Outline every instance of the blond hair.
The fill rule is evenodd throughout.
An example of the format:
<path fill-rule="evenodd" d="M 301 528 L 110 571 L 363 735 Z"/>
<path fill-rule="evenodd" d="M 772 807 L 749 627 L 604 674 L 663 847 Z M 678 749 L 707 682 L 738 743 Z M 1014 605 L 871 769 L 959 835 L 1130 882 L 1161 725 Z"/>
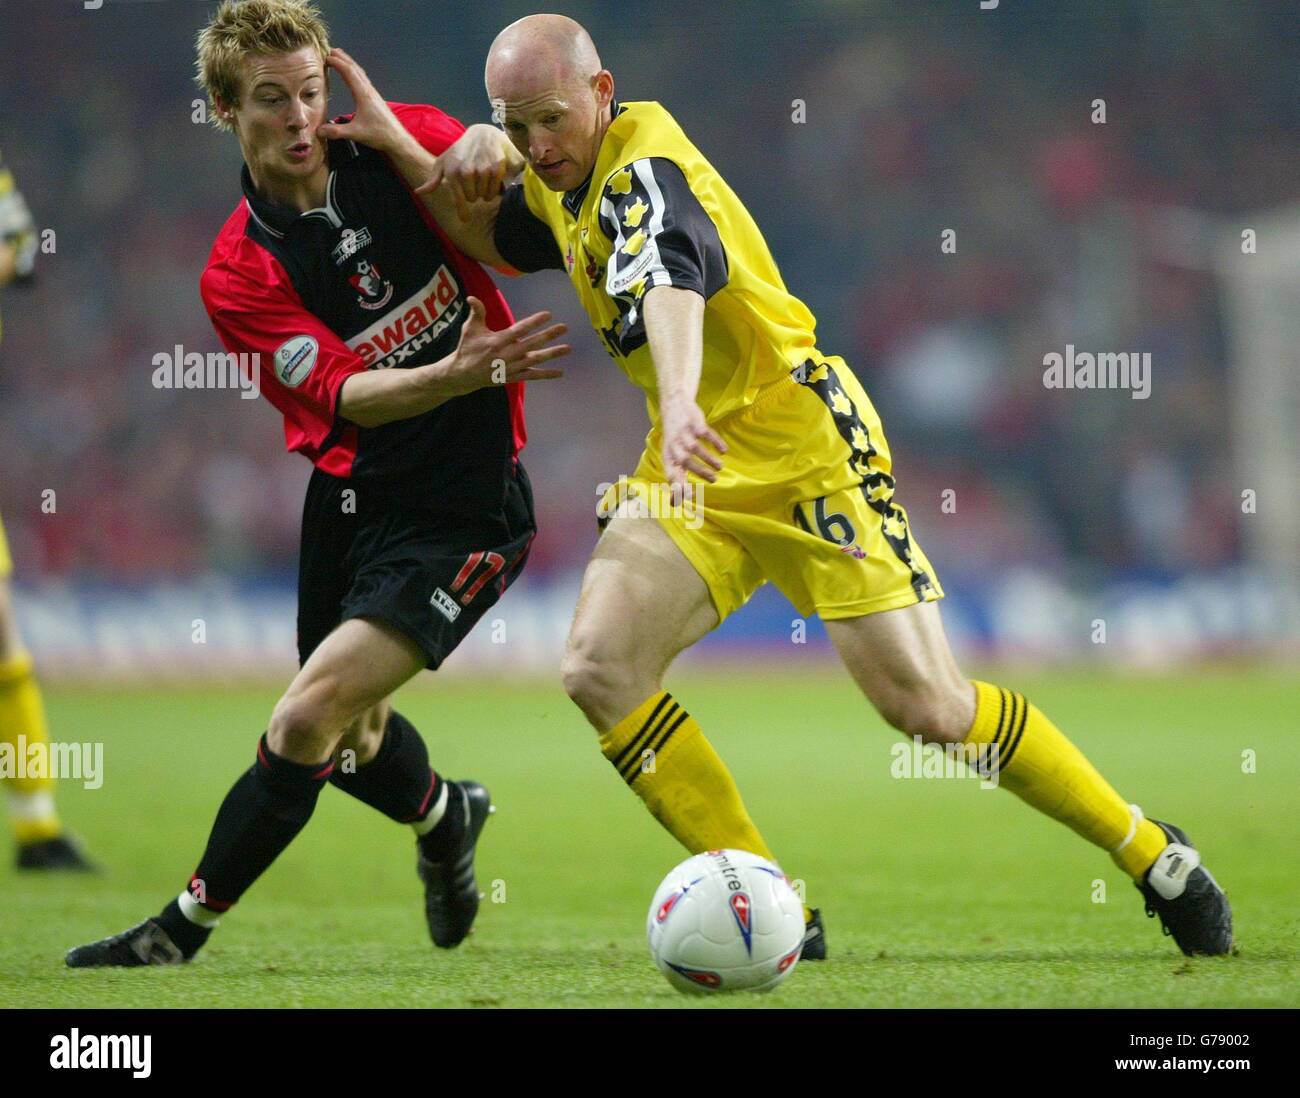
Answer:
<path fill-rule="evenodd" d="M 220 130 L 232 128 L 217 112 L 218 99 L 229 108 L 239 103 L 244 59 L 248 54 L 279 54 L 310 46 L 315 47 L 324 63 L 329 51 L 328 30 L 319 10 L 308 0 L 224 0 L 207 25 L 197 36 L 196 80 L 208 96 L 211 120 Z"/>

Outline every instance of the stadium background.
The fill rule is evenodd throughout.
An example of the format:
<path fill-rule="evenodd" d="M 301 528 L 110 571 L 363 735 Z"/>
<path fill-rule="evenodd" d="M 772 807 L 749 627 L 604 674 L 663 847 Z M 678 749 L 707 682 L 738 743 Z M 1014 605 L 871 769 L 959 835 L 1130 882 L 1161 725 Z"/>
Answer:
<path fill-rule="evenodd" d="M 1300 630 L 1293 424 L 1297 417 L 1295 317 L 1300 303 L 1294 6 L 1286 4 L 1023 4 L 818 2 L 797 7 L 754 0 L 742 4 L 562 5 L 589 26 L 624 99 L 661 99 L 751 208 L 792 288 L 819 317 L 819 345 L 853 364 L 879 407 L 895 454 L 901 500 L 948 590 L 945 615 L 958 650 L 996 657 L 1162 664 L 1227 654 L 1294 655 Z M 22 6 L 22 31 L 0 38 L 0 143 L 56 253 L 41 256 L 36 288 L 6 291 L 0 370 L 0 503 L 16 558 L 21 616 L 43 675 L 230 674 L 292 667 L 292 584 L 306 460 L 284 454 L 278 415 L 229 391 L 159 391 L 151 385 L 155 353 L 220 350 L 198 300 L 197 279 L 214 234 L 237 200 L 238 146 L 196 120 L 191 43 L 210 3 L 109 1 L 97 12 L 71 2 Z M 644 432 L 644 406 L 592 337 L 559 273 L 502 283 L 516 313 L 552 307 L 577 333 L 566 380 L 530 387 L 528 464 L 537 488 L 541 531 L 526 578 L 500 606 L 508 643 L 493 647 L 484 629 L 450 666 L 554 669 L 580 569 L 593 543 L 596 486 L 632 469 Z M 481 62 L 496 30 L 532 6 L 324 2 L 334 41 L 357 56 L 389 99 L 434 102 L 467 122 L 487 119 Z M 1042 356 L 1069 343 L 1079 349 L 1151 352 L 1152 396 L 1045 389 Z M 769 588 L 703 647 L 714 655 L 791 654 L 791 608 Z M 1273 266 L 1266 312 L 1232 311 L 1248 295 L 1224 272 Z M 1240 257 L 1241 229 L 1260 231 L 1259 257 Z M 1253 420 L 1244 392 L 1282 425 Z M 1257 351 L 1261 327 L 1287 361 Z M 940 252 L 942 230 L 956 229 L 957 254 Z M 1243 513 L 1242 490 L 1258 492 L 1257 513 Z M 190 644 L 194 620 L 206 623 L 206 644 Z M 1106 123 L 1091 121 L 1096 98 L 1105 99 Z M 806 103 L 806 122 L 792 122 L 794 100 Z M 806 650 L 824 642 L 814 623 Z"/>
<path fill-rule="evenodd" d="M 967 672 L 1021 689 L 1056 720 L 1121 791 L 1188 829 L 1232 897 L 1242 955 L 1187 963 L 1144 917 L 1129 881 L 1099 853 L 1015 800 L 966 781 L 896 781 L 893 736 L 840 670 L 814 622 L 799 646 L 791 609 L 769 588 L 676 668 L 668 684 L 709 732 L 782 864 L 826 913 L 832 963 L 805 966 L 764 1006 L 1295 1006 L 1300 980 L 1295 658 L 1300 649 L 1300 451 L 1300 158 L 1295 3 L 1177 3 L 931 2 L 557 3 L 590 27 L 623 97 L 664 101 L 756 215 L 790 285 L 818 315 L 821 348 L 851 361 L 883 414 L 911 521 L 946 587 L 945 622 Z M 566 379 L 529 389 L 529 463 L 543 529 L 528 573 L 451 664 L 399 696 L 443 773 L 487 781 L 500 808 L 478 856 L 485 902 L 474 937 L 452 955 L 430 956 L 406 834 L 347 796 L 323 795 L 312 822 L 223 927 L 195 971 L 94 974 L 63 969 L 64 950 L 134 923 L 186 880 L 227 781 L 242 769 L 292 666 L 295 552 L 306 460 L 283 453 L 279 416 L 233 392 L 153 389 L 154 354 L 219 349 L 199 302 L 196 281 L 215 233 L 238 199 L 236 143 L 193 119 L 192 41 L 213 0 L 0 2 L 0 146 L 57 251 L 40 256 L 36 287 L 3 291 L 5 341 L 0 350 L 0 504 L 16 555 L 19 614 L 38 661 L 55 740 L 104 746 L 103 786 L 59 781 L 59 810 L 106 871 L 93 879 L 18 876 L 0 848 L 0 1006 L 681 1006 L 645 958 L 643 919 L 655 883 L 682 852 L 612 775 L 555 675 L 578 573 L 594 541 L 596 486 L 633 466 L 644 432 L 643 404 L 590 335 L 559 275 L 504 283 L 515 312 L 553 307 L 576 334 Z M 486 119 L 481 64 L 495 31 L 532 5 L 322 1 L 336 40 L 359 58 L 390 99 L 432 101 L 467 121 Z M 1151 352 L 1152 395 L 1045 389 L 1042 356 L 1065 349 Z"/>

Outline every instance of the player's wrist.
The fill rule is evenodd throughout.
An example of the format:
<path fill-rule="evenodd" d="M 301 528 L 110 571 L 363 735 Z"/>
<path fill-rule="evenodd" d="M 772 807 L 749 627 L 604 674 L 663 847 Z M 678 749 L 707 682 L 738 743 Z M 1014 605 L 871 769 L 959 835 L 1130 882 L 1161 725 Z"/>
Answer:
<path fill-rule="evenodd" d="M 689 416 L 697 407 L 694 396 L 689 394 L 684 390 L 669 390 L 660 392 L 659 404 L 662 417 L 669 419 L 679 419 Z"/>
<path fill-rule="evenodd" d="M 475 388 L 470 382 L 470 364 L 463 352 L 458 349 L 444 358 L 421 369 L 425 372 L 424 385 L 429 395 L 440 402 L 468 394 Z"/>
<path fill-rule="evenodd" d="M 497 126 L 486 123 L 475 123 L 468 128 L 465 136 L 470 137 L 477 147 L 481 147 L 488 153 L 497 157 L 504 165 L 508 176 L 514 175 L 524 167 L 524 161 L 509 139 Z"/>

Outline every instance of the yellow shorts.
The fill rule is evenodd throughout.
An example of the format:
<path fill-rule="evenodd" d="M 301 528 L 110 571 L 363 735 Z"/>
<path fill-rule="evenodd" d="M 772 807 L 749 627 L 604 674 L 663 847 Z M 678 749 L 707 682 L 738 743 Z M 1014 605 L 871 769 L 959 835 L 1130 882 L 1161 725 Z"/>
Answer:
<path fill-rule="evenodd" d="M 715 485 L 690 477 L 695 492 L 674 508 L 666 492 L 659 429 L 652 431 L 635 473 L 604 493 L 599 514 L 608 517 L 624 511 L 655 516 L 705 582 L 721 620 L 743 605 L 763 582 L 772 581 L 805 617 L 815 613 L 827 620 L 850 618 L 944 597 L 932 567 L 910 533 L 905 510 L 893 501 L 894 488 L 889 451 L 878 416 L 858 380 L 840 357 L 819 357 L 763 390 L 753 404 L 711 424 L 729 446 Z"/>

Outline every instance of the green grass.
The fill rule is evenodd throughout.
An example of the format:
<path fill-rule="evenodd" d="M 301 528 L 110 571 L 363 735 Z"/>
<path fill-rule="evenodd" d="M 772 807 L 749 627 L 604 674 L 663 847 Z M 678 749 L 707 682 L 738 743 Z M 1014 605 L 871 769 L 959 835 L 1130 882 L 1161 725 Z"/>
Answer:
<path fill-rule="evenodd" d="M 1233 901 L 1240 955 L 1188 962 L 1143 914 L 1137 893 L 1107 857 L 1003 791 L 983 791 L 974 780 L 892 780 L 889 749 L 896 740 L 840 673 L 763 670 L 683 673 L 670 684 L 732 767 L 754 817 L 790 875 L 807 881 L 809 900 L 825 910 L 831 961 L 801 965 L 775 995 L 698 1001 L 673 992 L 647 959 L 642 920 L 658 879 L 683 855 L 600 758 L 593 736 L 557 686 L 447 680 L 408 690 L 398 704 L 424 733 L 435 767 L 488 783 L 499 806 L 479 849 L 479 882 L 488 895 L 472 938 L 451 954 L 432 950 L 424 927 L 410 833 L 335 790 L 325 790 L 310 826 L 227 918 L 193 966 L 143 971 L 69 971 L 61 963 L 66 948 L 122 929 L 153 913 L 182 887 L 200 855 L 217 804 L 251 755 L 276 693 L 267 688 L 50 688 L 46 697 L 56 739 L 105 742 L 105 782 L 96 792 L 61 782 L 60 808 L 108 871 L 97 879 L 18 876 L 6 851 L 0 869 L 0 1006 L 528 1006 L 1066 1006 L 1300 1006 L 1300 947 L 1295 680 L 1264 671 L 1221 671 L 1170 678 L 1120 679 L 1091 673 L 991 675 L 1024 691 L 1063 727 L 1122 792 L 1189 831 Z M 1257 773 L 1242 773 L 1244 749 L 1256 751 Z M 1092 903 L 1095 878 L 1105 881 L 1107 903 Z"/>

